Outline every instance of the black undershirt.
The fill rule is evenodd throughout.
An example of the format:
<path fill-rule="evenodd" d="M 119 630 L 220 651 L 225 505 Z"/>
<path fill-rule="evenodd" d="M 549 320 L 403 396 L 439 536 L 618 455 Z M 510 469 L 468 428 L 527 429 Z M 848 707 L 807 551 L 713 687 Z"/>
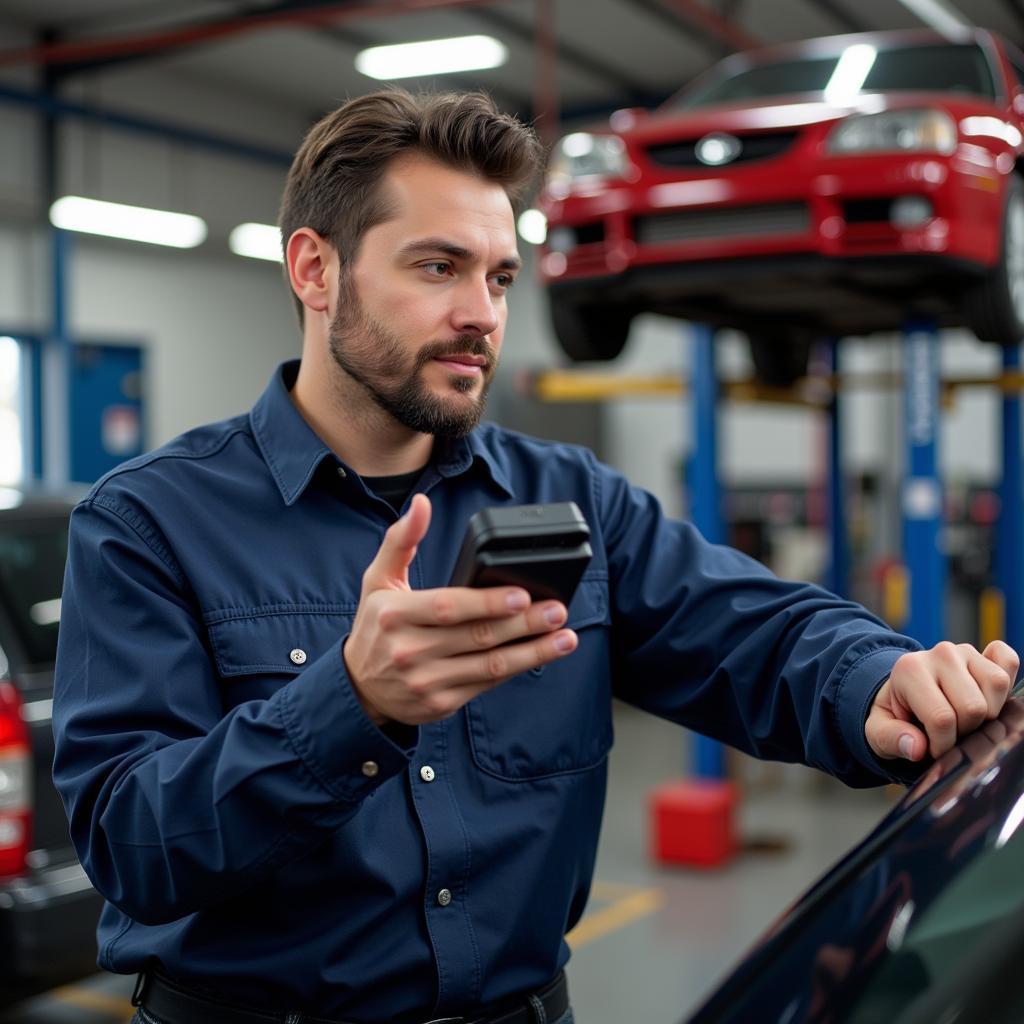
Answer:
<path fill-rule="evenodd" d="M 371 477 L 363 476 L 362 480 L 366 487 L 377 496 L 387 501 L 398 514 L 423 473 L 425 466 L 411 472 L 396 475 Z"/>

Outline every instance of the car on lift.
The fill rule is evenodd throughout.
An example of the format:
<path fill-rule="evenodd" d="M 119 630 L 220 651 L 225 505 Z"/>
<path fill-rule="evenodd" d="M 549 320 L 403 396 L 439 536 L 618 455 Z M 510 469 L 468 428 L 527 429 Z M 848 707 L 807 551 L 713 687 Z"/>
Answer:
<path fill-rule="evenodd" d="M 96 971 L 96 926 L 103 903 L 80 865 L 71 843 L 66 816 L 52 780 L 54 746 L 51 725 L 53 675 L 71 502 L 56 497 L 29 497 L 15 490 L 0 489 L 0 1007 Z"/>
<path fill-rule="evenodd" d="M 1015 1024 L 1024 1019 L 1024 993 L 1015 974 L 1024 950 L 1024 702 L 1013 696 L 999 715 L 931 765 L 878 826 L 784 914 L 732 973 L 689 1019 L 688 1024 L 973 1024 Z"/>
<path fill-rule="evenodd" d="M 971 29 L 951 36 L 926 30 L 835 36 L 731 55 L 653 111 L 618 110 L 606 126 L 567 135 L 555 146 L 538 204 L 548 223 L 539 263 L 557 342 L 572 360 L 611 360 L 624 350 L 634 316 L 647 311 L 746 332 L 756 371 L 764 383 L 787 385 L 805 372 L 810 344 L 817 338 L 854 336 L 896 330 L 921 319 L 940 327 L 968 326 L 981 340 L 1016 346 L 1024 334 L 1024 54 L 993 33 Z"/>

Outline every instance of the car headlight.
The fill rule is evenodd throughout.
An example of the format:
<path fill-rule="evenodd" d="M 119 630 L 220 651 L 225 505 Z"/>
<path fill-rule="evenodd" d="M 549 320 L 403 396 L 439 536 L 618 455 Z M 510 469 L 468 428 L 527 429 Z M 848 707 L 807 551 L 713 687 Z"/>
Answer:
<path fill-rule="evenodd" d="M 882 152 L 937 152 L 948 156 L 955 150 L 957 143 L 957 131 L 954 119 L 940 110 L 920 109 L 891 111 L 874 114 L 849 116 L 833 130 L 827 141 L 828 151 L 833 154 L 856 154 Z"/>
<path fill-rule="evenodd" d="M 619 177 L 625 174 L 628 165 L 624 144 L 617 135 L 598 135 L 580 132 L 565 136 L 556 144 L 549 166 L 548 185 L 567 184 L 578 178 L 595 176 L 608 177 Z"/>

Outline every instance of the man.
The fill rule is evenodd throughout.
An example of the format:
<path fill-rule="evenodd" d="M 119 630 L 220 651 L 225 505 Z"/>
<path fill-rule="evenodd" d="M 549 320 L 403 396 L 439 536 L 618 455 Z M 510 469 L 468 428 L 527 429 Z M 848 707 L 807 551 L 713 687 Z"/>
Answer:
<path fill-rule="evenodd" d="M 315 126 L 294 159 L 281 210 L 287 272 L 303 321 L 302 362 L 284 364 L 250 414 L 196 430 L 106 476 L 74 512 L 55 696 L 56 773 L 82 863 L 108 902 L 99 927 L 101 967 L 143 974 L 138 1021 L 185 1024 L 314 1020 L 413 1024 L 451 1018 L 507 1024 L 569 1024 L 563 935 L 582 915 L 591 878 L 604 794 L 613 695 L 762 756 L 805 761 L 861 786 L 920 770 L 888 759 L 922 762 L 1000 711 L 1017 668 L 1016 654 L 997 642 L 983 652 L 947 643 L 925 653 L 856 606 L 809 585 L 783 582 L 737 552 L 709 545 L 587 452 L 478 424 L 505 332 L 507 293 L 519 271 L 512 206 L 541 163 L 535 136 L 480 96 L 413 97 L 395 90 L 351 101 Z M 447 588 L 465 523 L 480 507 L 573 499 L 583 508 L 595 553 L 569 609 L 513 588 Z"/>

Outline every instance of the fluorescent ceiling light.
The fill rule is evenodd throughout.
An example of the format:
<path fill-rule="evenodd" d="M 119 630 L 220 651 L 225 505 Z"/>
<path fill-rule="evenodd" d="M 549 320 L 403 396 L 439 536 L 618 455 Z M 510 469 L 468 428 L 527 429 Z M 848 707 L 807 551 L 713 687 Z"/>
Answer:
<path fill-rule="evenodd" d="M 900 0 L 904 7 L 913 13 L 926 24 L 947 36 L 958 36 L 972 26 L 953 5 L 945 0 Z"/>
<path fill-rule="evenodd" d="M 544 214 L 539 210 L 532 208 L 522 212 L 517 223 L 519 234 L 527 242 L 539 246 L 545 242 L 547 234 L 547 220 Z"/>
<path fill-rule="evenodd" d="M 193 248 L 202 243 L 207 235 L 207 227 L 201 217 L 95 200 L 74 196 L 65 196 L 54 202 L 50 209 L 50 222 L 58 228 L 178 248 Z"/>
<path fill-rule="evenodd" d="M 869 44 L 857 44 L 848 47 L 844 50 L 830 79 L 825 88 L 824 93 L 827 102 L 834 103 L 849 101 L 859 93 L 876 60 L 877 50 Z"/>
<path fill-rule="evenodd" d="M 508 56 L 507 48 L 498 40 L 484 34 L 411 43 L 373 47 L 359 53 L 354 60 L 357 70 L 371 78 L 385 80 L 486 69 L 497 67 L 505 63 Z"/>
<path fill-rule="evenodd" d="M 235 254 L 251 258 L 279 262 L 283 262 L 281 235 L 278 226 L 251 222 L 239 225 L 231 231 L 228 242 L 231 250 Z"/>

